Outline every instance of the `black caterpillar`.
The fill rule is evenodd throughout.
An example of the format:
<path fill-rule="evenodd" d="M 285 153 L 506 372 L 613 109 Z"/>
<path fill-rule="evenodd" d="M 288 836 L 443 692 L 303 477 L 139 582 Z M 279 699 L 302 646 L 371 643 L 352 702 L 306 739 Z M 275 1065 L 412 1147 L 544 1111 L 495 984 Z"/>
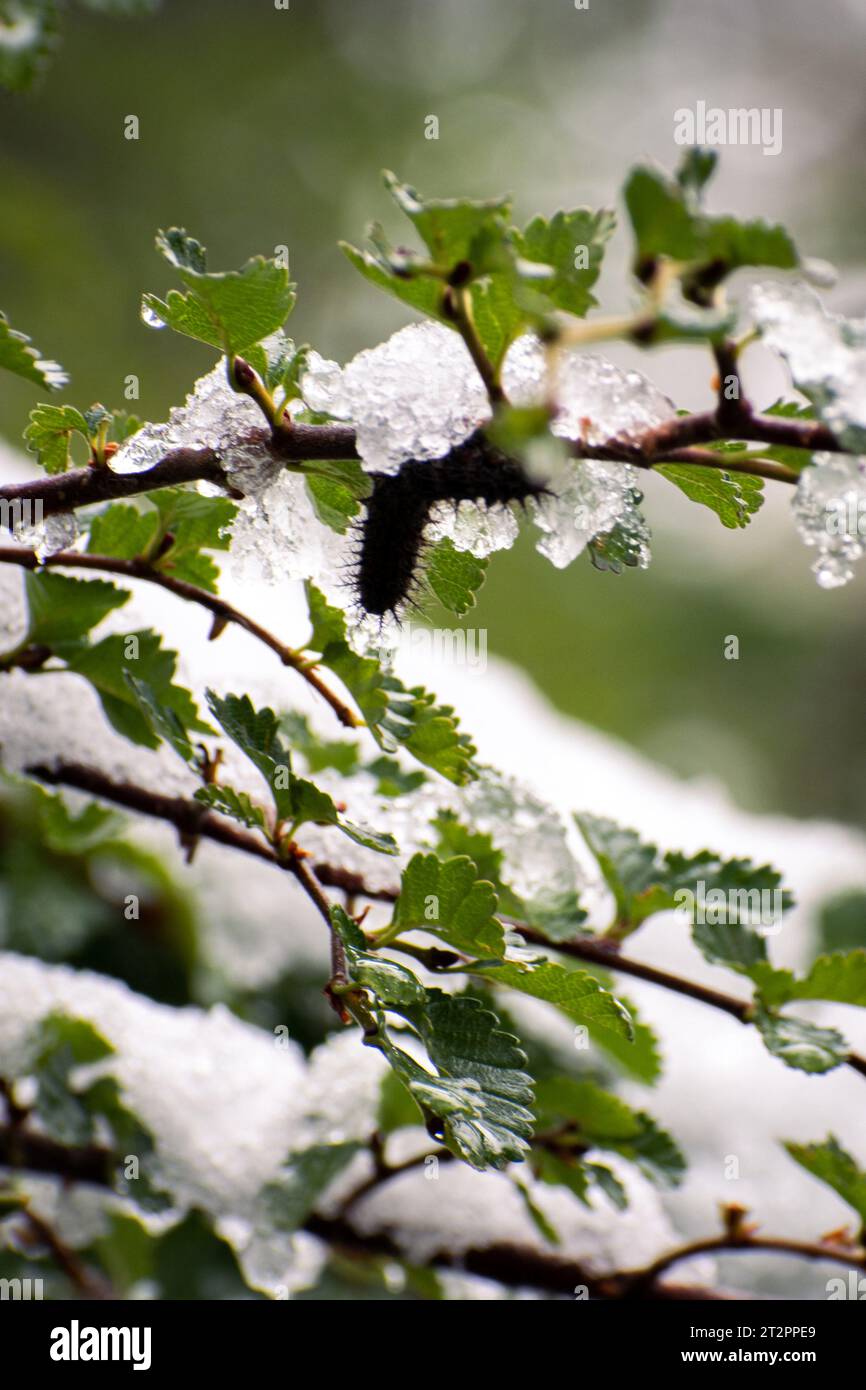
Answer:
<path fill-rule="evenodd" d="M 486 507 L 548 496 L 547 489 L 528 478 L 521 463 L 497 450 L 479 431 L 444 457 L 431 461 L 406 460 L 396 475 L 372 474 L 372 492 L 365 502 L 365 514 L 360 526 L 360 545 L 353 577 L 357 600 L 366 613 L 383 619 L 388 613 L 398 618 L 417 590 L 424 539 L 423 532 L 435 503 L 470 501 Z"/>

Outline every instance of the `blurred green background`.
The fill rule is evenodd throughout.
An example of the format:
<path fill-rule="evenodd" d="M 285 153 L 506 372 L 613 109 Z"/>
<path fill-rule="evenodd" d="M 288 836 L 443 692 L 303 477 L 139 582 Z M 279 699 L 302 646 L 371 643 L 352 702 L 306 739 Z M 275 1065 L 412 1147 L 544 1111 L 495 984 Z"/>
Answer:
<path fill-rule="evenodd" d="M 169 280 L 152 247 L 156 227 L 180 223 L 207 243 L 216 269 L 287 244 L 300 297 L 291 332 L 341 360 L 407 322 L 407 312 L 361 280 L 335 247 L 341 236 L 359 242 L 371 217 L 404 236 L 379 181 L 381 167 L 391 167 L 429 193 L 487 195 L 513 190 L 519 220 L 565 205 L 612 203 L 629 164 L 647 157 L 674 164 L 674 110 L 702 99 L 713 105 L 782 108 L 783 152 L 775 159 L 743 147 L 724 151 L 712 207 L 786 220 L 805 251 L 836 261 L 842 272 L 832 303 L 854 315 L 866 308 L 863 53 L 866 13 L 862 0 L 766 0 L 759 8 L 749 0 L 591 0 L 587 11 L 566 0 L 295 0 L 285 10 L 266 0 L 168 0 L 153 18 L 118 20 L 70 7 L 60 47 L 39 89 L 26 96 L 0 95 L 0 306 L 71 372 L 70 401 L 122 405 L 124 377 L 139 376 L 144 418 L 161 419 L 211 361 L 202 347 L 144 328 L 137 313 L 141 289 L 165 290 Z M 866 822 L 864 571 L 845 592 L 818 592 L 779 486 L 747 533 L 729 534 L 660 479 L 648 480 L 647 511 L 655 533 L 655 560 L 647 573 L 597 574 L 584 556 L 562 573 L 536 556 L 528 534 L 513 552 L 495 558 L 472 625 L 487 627 L 490 649 L 521 663 L 561 709 L 629 741 L 683 774 L 720 777 L 742 805 Z M 683 406 L 708 404 L 710 369 L 700 352 L 676 348 L 639 362 Z M 628 302 L 628 236 L 621 231 L 600 285 L 602 305 L 616 310 Z M 0 433 L 17 441 L 37 396 L 28 386 L 3 380 Z M 756 353 L 749 385 L 762 405 L 784 390 L 784 377 Z M 740 660 L 723 659 L 727 635 L 740 638 Z M 139 118 L 139 140 L 124 139 L 124 117 Z M 439 140 L 424 139 L 428 115 L 439 118 Z"/>

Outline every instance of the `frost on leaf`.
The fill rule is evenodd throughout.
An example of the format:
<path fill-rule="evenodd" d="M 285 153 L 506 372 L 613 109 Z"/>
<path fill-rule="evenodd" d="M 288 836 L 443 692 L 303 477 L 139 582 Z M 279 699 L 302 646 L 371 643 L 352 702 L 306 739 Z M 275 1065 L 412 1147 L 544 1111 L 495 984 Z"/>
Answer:
<path fill-rule="evenodd" d="M 866 547 L 866 458 L 818 452 L 814 457 L 814 465 L 803 469 L 792 504 L 798 532 L 805 544 L 818 550 L 812 567 L 820 587 L 829 589 L 845 585 L 853 576 L 852 563 L 861 558 Z"/>
<path fill-rule="evenodd" d="M 866 320 L 851 320 L 827 313 L 815 291 L 802 282 L 792 285 L 771 282 L 753 287 L 749 303 L 750 312 L 766 343 L 787 361 L 796 387 L 809 397 L 821 417 L 851 453 L 866 449 Z"/>

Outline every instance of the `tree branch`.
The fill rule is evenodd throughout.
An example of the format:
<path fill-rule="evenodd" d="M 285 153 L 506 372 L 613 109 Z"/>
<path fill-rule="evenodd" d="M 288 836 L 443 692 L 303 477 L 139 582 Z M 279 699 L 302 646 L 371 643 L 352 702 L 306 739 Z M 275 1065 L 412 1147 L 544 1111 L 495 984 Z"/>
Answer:
<path fill-rule="evenodd" d="M 34 550 L 14 547 L 0 547 L 0 563 L 9 563 L 34 571 L 44 568 L 79 568 L 114 574 L 125 578 L 152 583 L 187 601 L 197 604 L 210 612 L 215 620 L 211 633 L 212 640 L 220 634 L 226 624 L 234 624 L 242 628 L 273 651 L 284 665 L 296 671 L 327 703 L 344 726 L 350 728 L 362 727 L 363 722 L 322 680 L 308 664 L 303 653 L 283 643 L 264 627 L 217 595 L 192 584 L 155 569 L 147 561 L 71 551 L 55 552 L 41 561 Z"/>
<path fill-rule="evenodd" d="M 620 1277 L 626 1285 L 624 1297 L 641 1295 L 674 1265 L 704 1254 L 747 1251 L 784 1254 L 811 1260 L 825 1260 L 852 1268 L 866 1268 L 866 1251 L 842 1246 L 794 1240 L 780 1237 L 762 1236 L 752 1232 L 737 1234 L 727 1233 L 694 1241 L 667 1252 L 641 1270 L 625 1272 Z"/>
<path fill-rule="evenodd" d="M 438 1250 L 429 1262 L 435 1269 L 451 1269 L 490 1279 L 507 1287 L 531 1287 L 547 1292 L 573 1296 L 577 1287 L 584 1286 L 591 1297 L 604 1299 L 717 1300 L 734 1296 L 715 1289 L 669 1283 L 660 1277 L 676 1264 L 703 1254 L 730 1251 L 774 1252 L 812 1260 L 828 1260 L 848 1267 L 866 1268 L 866 1251 L 744 1232 L 740 1235 L 724 1234 L 695 1241 L 669 1251 L 645 1267 L 602 1275 L 592 1273 L 579 1263 L 559 1255 L 503 1242 L 456 1252 Z M 81 1182 L 112 1191 L 116 1156 L 102 1146 L 68 1147 L 40 1135 L 21 1131 L 18 1127 L 0 1125 L 0 1166 L 55 1176 L 66 1182 Z M 404 1260 L 405 1253 L 397 1241 L 386 1232 L 360 1233 L 354 1229 L 344 1212 L 380 1182 L 419 1166 L 427 1154 L 390 1167 L 351 1193 L 339 1216 L 329 1217 L 314 1214 L 305 1221 L 304 1229 L 329 1244 L 356 1256 L 389 1256 Z M 452 1158 L 447 1151 L 439 1157 Z"/>
<path fill-rule="evenodd" d="M 27 775 L 51 785 L 62 785 L 77 789 L 135 812 L 164 821 L 174 826 L 183 838 L 204 838 L 251 855 L 293 875 L 310 898 L 330 929 L 329 905 L 313 872 L 303 863 L 302 852 L 295 845 L 283 856 L 252 832 L 245 830 L 193 800 L 169 796 L 126 782 L 115 781 L 97 769 L 82 764 L 60 762 L 52 766 L 34 765 L 25 769 Z"/>
<path fill-rule="evenodd" d="M 526 924 L 509 920 L 508 925 L 522 936 L 528 943 L 596 965 L 608 970 L 638 978 L 724 1012 L 744 1024 L 751 1023 L 751 1003 L 646 964 L 623 955 L 615 944 L 589 938 L 553 942 Z M 397 895 L 391 891 L 370 889 L 360 875 L 323 863 L 317 863 L 316 869 L 317 878 L 322 884 L 374 900 L 394 902 Z M 866 1078 L 866 1058 L 852 1051 L 846 1058 L 847 1065 Z"/>
<path fill-rule="evenodd" d="M 628 463 L 649 469 L 659 462 L 703 462 L 712 467 L 712 457 L 671 458 L 671 452 L 725 438 L 812 450 L 846 452 L 829 428 L 819 422 L 761 415 L 737 402 L 735 412 L 726 411 L 723 423 L 717 410 L 680 417 L 630 438 L 613 438 L 601 444 L 576 443 L 573 451 L 581 457 Z M 131 474 L 116 473 L 107 467 L 88 467 L 0 487 L 0 502 L 12 506 L 41 504 L 44 516 L 200 480 L 231 489 L 230 481 L 213 450 L 181 448 L 170 452 L 149 470 Z M 319 425 L 293 423 L 290 429 L 252 430 L 248 438 L 287 463 L 358 458 L 353 427 L 334 423 Z M 791 483 L 798 476 L 756 467 L 762 461 L 756 459 L 737 469 Z M 714 466 L 727 471 L 734 467 L 719 454 Z"/>

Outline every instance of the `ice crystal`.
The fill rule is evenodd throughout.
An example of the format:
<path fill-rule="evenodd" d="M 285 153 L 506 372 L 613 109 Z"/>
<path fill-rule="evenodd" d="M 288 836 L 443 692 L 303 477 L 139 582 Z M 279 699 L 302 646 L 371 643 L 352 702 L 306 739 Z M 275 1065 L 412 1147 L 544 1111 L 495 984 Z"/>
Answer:
<path fill-rule="evenodd" d="M 341 372 L 337 364 L 311 354 L 311 364 L 301 381 L 304 397 L 310 407 L 353 422 L 356 431 L 358 452 L 368 470 L 395 474 L 406 459 L 435 459 L 462 442 L 491 415 L 485 388 L 458 333 L 440 324 L 428 322 L 408 326 L 377 347 L 360 352 Z"/>
<path fill-rule="evenodd" d="M 866 552 L 866 458 L 828 453 L 815 454 L 813 466 L 803 469 L 792 504 L 799 534 L 808 546 L 816 548 L 818 553 L 812 567 L 820 586 L 827 589 L 843 586 L 853 577 L 852 564 Z"/>
<path fill-rule="evenodd" d="M 510 548 L 518 536 L 518 521 L 509 506 L 498 504 L 486 509 L 480 509 L 471 502 L 461 502 L 456 509 L 449 504 L 441 504 L 433 510 L 425 535 L 428 540 L 451 539 L 456 549 L 470 552 L 479 558 L 484 558 L 496 551 Z"/>
<path fill-rule="evenodd" d="M 674 403 L 636 370 L 623 370 L 600 356 L 567 349 L 550 358 L 539 340 L 526 334 L 513 344 L 504 362 L 503 383 L 511 401 L 520 406 L 552 401 L 556 410 L 551 433 L 563 438 L 597 444 L 615 436 L 629 438 L 675 415 Z M 642 567 L 649 563 L 649 531 L 638 508 L 637 471 L 633 466 L 586 460 L 568 460 L 548 483 L 552 496 L 535 506 L 536 524 L 543 534 L 537 549 L 559 569 L 569 565 L 592 539 L 617 528 L 624 534 Z"/>
<path fill-rule="evenodd" d="M 584 881 L 583 872 L 571 852 L 565 826 L 558 812 L 517 779 L 503 775 L 490 768 L 484 768 L 479 778 L 458 795 L 463 819 L 477 831 L 490 834 L 496 847 L 502 852 L 506 882 L 526 901 L 537 905 L 556 904 L 578 890 Z"/>
<path fill-rule="evenodd" d="M 262 429 L 263 418 L 258 407 L 252 399 L 233 390 L 228 381 L 224 357 L 206 375 L 199 379 L 183 405 L 172 409 L 167 422 L 146 425 L 122 444 L 110 464 L 114 471 L 126 473 L 141 472 L 151 467 L 170 450 L 182 447 L 214 449 L 228 465 L 248 459 L 250 447 L 246 439 L 252 428 Z"/>
<path fill-rule="evenodd" d="M 750 312 L 766 343 L 787 360 L 796 387 L 809 397 L 821 417 L 851 453 L 866 450 L 866 320 L 848 320 L 840 316 L 827 313 L 815 291 L 803 283 L 787 284 L 770 282 L 753 287 L 749 302 Z"/>
<path fill-rule="evenodd" d="M 640 494 L 636 491 L 637 471 L 630 465 L 615 465 L 588 460 L 571 462 L 552 486 L 553 496 L 535 505 L 535 523 L 543 535 L 536 548 L 557 568 L 563 568 L 572 562 L 595 537 L 606 534 L 616 527 L 625 533 L 638 556 L 638 564 L 644 568 L 649 562 L 649 531 L 637 504 Z"/>
<path fill-rule="evenodd" d="M 302 475 L 288 473 L 277 464 L 270 467 L 241 468 L 229 474 L 233 485 L 244 492 L 232 528 L 231 569 L 237 577 L 262 579 L 271 584 L 300 579 L 311 579 L 345 606 L 347 595 L 342 578 L 342 567 L 352 553 L 352 537 L 340 535 L 319 521 Z"/>
<path fill-rule="evenodd" d="M 503 385 L 510 401 L 516 405 L 530 405 L 552 400 L 557 413 L 551 431 L 560 437 L 597 444 L 616 436 L 631 436 L 661 423 L 676 414 L 674 403 L 638 371 L 622 369 L 599 355 L 566 348 L 549 357 L 540 341 L 531 335 L 524 335 L 513 344 L 507 353 L 503 367 Z"/>
<path fill-rule="evenodd" d="M 75 513 L 56 513 L 35 524 L 28 522 L 15 525 L 14 532 L 16 540 L 34 549 L 40 562 L 54 553 L 74 547 L 79 536 L 79 527 Z"/>

